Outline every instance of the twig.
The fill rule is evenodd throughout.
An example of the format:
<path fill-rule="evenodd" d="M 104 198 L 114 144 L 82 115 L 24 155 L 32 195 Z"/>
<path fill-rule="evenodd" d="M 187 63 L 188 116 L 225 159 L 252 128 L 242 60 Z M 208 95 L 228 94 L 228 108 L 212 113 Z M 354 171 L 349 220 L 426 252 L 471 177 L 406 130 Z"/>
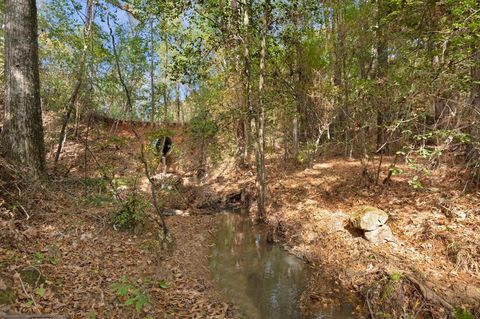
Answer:
<path fill-rule="evenodd" d="M 153 204 L 157 213 L 157 214 L 160 218 L 161 222 L 161 226 L 163 230 L 164 239 L 166 239 L 168 234 L 168 229 L 166 224 L 165 217 L 162 211 L 159 206 L 157 196 L 156 189 L 156 185 L 151 176 L 149 171 L 148 164 L 148 163 L 145 157 L 144 150 L 144 145 L 142 142 L 141 147 L 141 160 L 144 166 L 145 174 L 147 178 L 151 185 L 151 193 Z"/>
<path fill-rule="evenodd" d="M 88 146 L 87 149 L 90 154 L 94 160 L 98 168 L 101 170 L 103 178 L 108 181 L 116 198 L 123 204 L 123 201 L 117 190 L 117 188 L 114 184 L 113 181 L 114 177 L 112 178 L 110 178 L 105 170 L 105 168 L 100 164 L 95 156 Z"/>
<path fill-rule="evenodd" d="M 38 306 L 33 296 L 34 295 L 29 294 L 26 290 L 23 280 L 21 279 L 21 275 L 18 275 L 18 277 L 20 281 L 22 288 L 23 292 L 30 298 L 35 306 L 35 307 L 39 307 Z"/>
<path fill-rule="evenodd" d="M 367 306 L 371 317 L 371 319 L 375 319 L 374 313 L 373 312 L 371 308 L 369 297 L 370 292 L 370 288 L 367 292 L 366 297 Z"/>

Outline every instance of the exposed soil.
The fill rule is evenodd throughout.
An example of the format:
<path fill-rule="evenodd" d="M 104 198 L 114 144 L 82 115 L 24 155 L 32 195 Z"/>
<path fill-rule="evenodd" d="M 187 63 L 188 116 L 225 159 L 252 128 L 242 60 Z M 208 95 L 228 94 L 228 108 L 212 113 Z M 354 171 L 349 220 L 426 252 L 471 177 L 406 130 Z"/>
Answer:
<path fill-rule="evenodd" d="M 2 187 L 2 202 L 0 224 L 0 289 L 6 286 L 12 287 L 14 299 L 12 304 L 0 304 L 0 313 L 23 313 L 62 314 L 77 318 L 233 318 L 233 308 L 224 302 L 212 286 L 208 266 L 208 255 L 215 219 L 213 215 L 191 212 L 190 216 L 176 216 L 166 217 L 171 236 L 163 241 L 153 208 L 149 208 L 142 222 L 129 230 L 114 230 L 111 216 L 121 208 L 102 176 L 106 174 L 127 185 L 128 192 L 137 188 L 139 198 L 148 201 L 148 184 L 139 158 L 141 141 L 153 129 L 141 125 L 135 128 L 138 138 L 128 126 L 120 124 L 116 131 L 111 130 L 113 123 L 93 124 L 89 131 L 88 143 L 92 152 L 87 152 L 88 166 L 84 166 L 86 127 L 82 127 L 78 138 L 67 141 L 56 176 L 37 184 L 32 183 L 18 169 L 1 161 Z M 55 124 L 47 124 L 47 139 L 50 143 L 52 157 L 55 143 Z M 144 296 L 149 301 L 137 312 L 135 308 Z M 122 297 L 118 286 L 129 286 L 128 295 Z M 28 280 L 22 273 L 33 269 L 33 280 Z M 179 197 L 172 193 L 173 202 Z M 134 300 L 130 306 L 128 299 Z"/>
<path fill-rule="evenodd" d="M 73 318 L 234 318 L 233 306 L 225 303 L 213 287 L 208 268 L 209 247 L 216 217 L 191 208 L 188 216 L 173 216 L 166 218 L 172 238 L 164 242 L 153 208 L 147 209 L 144 222 L 129 230 L 114 230 L 111 215 L 119 210 L 119 204 L 102 177 L 106 175 L 126 185 L 128 190 L 136 189 L 139 197 L 147 201 L 149 185 L 138 157 L 141 142 L 153 128 L 138 125 L 133 133 L 129 125 L 121 124 L 114 131 L 110 122 L 81 127 L 79 137 L 66 142 L 61 164 L 55 176 L 42 183 L 32 183 L 21 171 L 1 161 L 0 262 L 0 290 L 9 285 L 15 302 L 0 306 L 0 311 L 7 312 L 68 314 Z M 272 228 L 272 238 L 314 266 L 317 271 L 302 298 L 303 308 L 310 312 L 338 299 L 339 295 L 360 299 L 364 304 L 364 313 L 373 317 L 445 318 L 451 315 L 455 308 L 469 309 L 472 314 L 479 316 L 480 294 L 480 200 L 477 192 L 464 193 L 461 171 L 438 166 L 433 175 L 422 177 L 423 188 L 415 190 L 410 183 L 413 173 L 407 166 L 400 166 L 406 173 L 394 177 L 389 185 L 374 186 L 363 177 L 361 162 L 335 158 L 320 161 L 310 169 L 300 170 L 273 156 L 268 161 L 269 198 L 268 221 Z M 192 186 L 171 194 L 168 207 L 186 210 L 196 199 L 191 193 L 207 193 L 216 198 L 237 199 L 242 190 L 249 195 L 253 215 L 255 211 L 254 170 L 237 170 L 233 161 L 224 161 L 199 188 Z M 361 205 L 376 206 L 390 214 L 388 223 L 397 239 L 397 243 L 374 245 L 348 227 L 348 217 Z M 172 141 L 186 147 L 170 167 L 181 175 L 195 168 L 194 160 L 198 152 L 180 132 Z M 47 122 L 47 139 L 52 157 L 56 140 L 55 123 Z M 149 302 L 138 311 L 127 300 L 147 296 Z M 23 275 L 26 269 L 39 274 L 30 284 Z M 122 283 L 129 286 L 128 296 L 121 296 L 117 290 Z M 325 280 L 332 280 L 337 289 L 325 291 Z M 85 152 L 86 131 L 91 152 Z M 384 161 L 383 172 L 388 171 L 389 159 Z"/>
<path fill-rule="evenodd" d="M 360 161 L 335 158 L 321 160 L 310 169 L 298 170 L 278 159 L 272 158 L 268 162 L 269 197 L 268 220 L 277 239 L 290 251 L 317 266 L 318 274 L 303 297 L 303 301 L 313 306 L 334 300 L 331 292 L 322 291 L 323 282 L 326 278 L 333 278 L 340 286 L 353 292 L 364 301 L 365 312 L 375 318 L 390 317 L 425 317 L 444 318 L 450 316 L 455 308 L 459 316 L 459 308 L 468 309 L 473 315 L 480 316 L 480 217 L 478 192 L 463 193 L 462 171 L 439 166 L 432 175 L 422 177 L 423 188 L 415 190 L 409 182 L 415 174 L 405 165 L 398 165 L 406 173 L 393 177 L 391 184 L 374 186 L 362 174 L 363 169 Z M 388 223 L 397 239 L 396 243 L 376 245 L 370 243 L 349 227 L 349 218 L 355 209 L 363 204 L 375 206 L 390 214 Z M 254 192 L 254 178 L 251 171 L 240 171 L 231 169 L 231 176 L 220 176 L 216 188 L 226 193 L 239 188 L 247 188 Z M 382 171 L 387 172 L 392 159 L 384 160 Z"/>

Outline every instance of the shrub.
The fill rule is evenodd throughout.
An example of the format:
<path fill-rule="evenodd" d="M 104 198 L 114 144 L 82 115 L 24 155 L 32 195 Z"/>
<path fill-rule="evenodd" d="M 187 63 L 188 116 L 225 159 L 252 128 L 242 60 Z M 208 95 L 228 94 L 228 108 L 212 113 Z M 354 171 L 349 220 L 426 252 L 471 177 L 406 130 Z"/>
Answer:
<path fill-rule="evenodd" d="M 115 213 L 113 219 L 113 223 L 115 228 L 124 230 L 128 229 L 132 229 L 140 223 L 141 223 L 149 206 L 149 203 L 144 201 L 134 194 L 129 195 L 119 211 Z"/>

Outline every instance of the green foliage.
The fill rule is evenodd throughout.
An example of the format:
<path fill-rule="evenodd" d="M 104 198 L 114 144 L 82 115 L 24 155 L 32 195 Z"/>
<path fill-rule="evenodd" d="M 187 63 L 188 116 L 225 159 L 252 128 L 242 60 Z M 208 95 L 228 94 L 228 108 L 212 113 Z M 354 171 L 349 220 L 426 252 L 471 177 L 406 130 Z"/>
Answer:
<path fill-rule="evenodd" d="M 408 183 L 413 189 L 418 190 L 422 189 L 424 188 L 420 180 L 419 176 L 415 175 L 413 178 L 408 181 Z"/>
<path fill-rule="evenodd" d="M 35 293 L 39 296 L 43 298 L 45 296 L 46 290 L 46 289 L 42 287 L 39 287 L 35 289 Z"/>
<path fill-rule="evenodd" d="M 297 157 L 297 160 L 301 165 L 305 166 L 309 166 L 314 159 L 314 155 L 316 148 L 316 144 L 313 142 L 306 142 L 308 143 L 303 143 L 300 147 Z"/>
<path fill-rule="evenodd" d="M 170 283 L 165 280 L 161 280 L 160 282 L 159 280 L 159 284 L 158 282 L 160 288 L 163 289 L 168 289 L 170 287 Z"/>
<path fill-rule="evenodd" d="M 211 114 L 208 110 L 201 108 L 203 109 L 197 109 L 192 117 L 190 121 L 190 131 L 193 136 L 197 138 L 205 139 L 209 139 L 213 138 L 218 131 L 218 127 L 213 118 Z"/>
<path fill-rule="evenodd" d="M 103 178 L 83 178 L 79 180 L 79 181 L 82 186 L 93 188 L 106 189 L 108 182 Z"/>
<path fill-rule="evenodd" d="M 140 223 L 142 222 L 147 210 L 150 206 L 150 204 L 140 198 L 135 194 L 130 194 L 125 201 L 119 211 L 115 213 L 113 217 L 113 221 L 114 227 L 123 230 L 132 229 Z"/>
<path fill-rule="evenodd" d="M 397 167 L 392 167 L 390 168 L 389 169 L 389 170 L 392 174 L 392 176 L 396 176 L 401 174 L 405 172 L 401 169 Z"/>
<path fill-rule="evenodd" d="M 383 301 L 386 301 L 392 294 L 397 288 L 403 277 L 404 276 L 400 273 L 395 272 L 389 275 L 388 281 L 383 290 L 382 295 L 381 297 Z"/>
<path fill-rule="evenodd" d="M 80 202 L 84 205 L 89 205 L 97 207 L 100 207 L 107 203 L 113 202 L 113 196 L 106 194 L 92 194 L 80 199 L 82 200 Z"/>
<path fill-rule="evenodd" d="M 35 252 L 33 256 L 34 256 L 35 261 L 40 264 L 41 262 L 42 264 L 45 259 L 45 257 L 43 253 L 39 252 Z"/>
<path fill-rule="evenodd" d="M 454 314 L 456 319 L 473 319 L 475 318 L 473 314 L 469 311 L 465 309 L 460 308 L 456 308 Z"/>
<path fill-rule="evenodd" d="M 122 301 L 124 305 L 133 307 L 137 313 L 141 313 L 144 308 L 149 302 L 149 297 L 147 292 L 143 289 L 135 286 L 129 283 L 126 276 L 123 275 L 120 282 L 114 283 L 111 286 L 111 288 L 117 296 Z"/>

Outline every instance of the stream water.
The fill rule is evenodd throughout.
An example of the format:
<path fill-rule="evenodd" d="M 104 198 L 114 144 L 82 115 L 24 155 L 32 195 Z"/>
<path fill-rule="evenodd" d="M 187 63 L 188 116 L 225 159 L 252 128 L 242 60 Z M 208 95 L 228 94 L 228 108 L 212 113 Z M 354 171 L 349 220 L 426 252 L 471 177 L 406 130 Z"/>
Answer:
<path fill-rule="evenodd" d="M 252 224 L 246 212 L 239 213 L 229 212 L 220 214 L 220 222 L 214 237 L 214 241 L 211 251 L 210 268 L 217 288 L 222 292 L 228 301 L 234 304 L 240 317 L 251 319 L 300 319 L 327 318 L 350 319 L 356 318 L 352 313 L 353 307 L 349 305 L 343 305 L 336 308 L 327 308 L 312 316 L 304 316 L 299 308 L 298 299 L 308 283 L 311 272 L 310 267 L 300 260 L 284 251 L 277 245 L 267 243 L 265 228 Z"/>

